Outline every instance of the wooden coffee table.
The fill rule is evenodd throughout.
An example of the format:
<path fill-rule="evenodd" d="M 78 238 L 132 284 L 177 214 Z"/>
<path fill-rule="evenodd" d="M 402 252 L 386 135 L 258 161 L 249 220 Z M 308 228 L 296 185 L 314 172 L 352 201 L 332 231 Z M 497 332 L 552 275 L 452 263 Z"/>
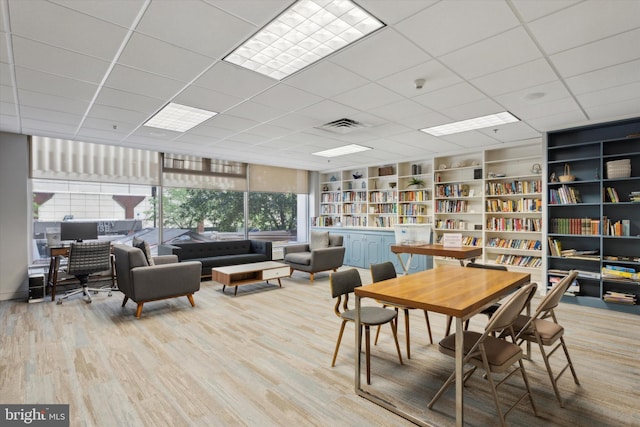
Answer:
<path fill-rule="evenodd" d="M 253 284 L 265 281 L 268 283 L 270 279 L 277 279 L 279 286 L 282 287 L 280 278 L 290 276 L 290 269 L 288 265 L 282 263 L 270 261 L 222 267 L 212 268 L 212 279 L 223 284 L 223 292 L 227 286 L 235 286 L 234 296 L 237 294 L 237 287 L 241 285 Z"/>

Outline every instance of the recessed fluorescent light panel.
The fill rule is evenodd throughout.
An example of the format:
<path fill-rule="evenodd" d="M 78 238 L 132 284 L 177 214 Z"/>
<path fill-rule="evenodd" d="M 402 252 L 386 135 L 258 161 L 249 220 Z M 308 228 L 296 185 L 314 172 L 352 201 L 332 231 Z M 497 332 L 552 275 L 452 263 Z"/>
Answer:
<path fill-rule="evenodd" d="M 519 121 L 519 119 L 508 112 L 499 113 L 451 123 L 433 127 L 421 129 L 420 130 L 435 136 L 440 136 L 458 133 L 473 130 L 511 123 Z"/>
<path fill-rule="evenodd" d="M 326 157 L 335 157 L 365 151 L 369 150 L 372 148 L 354 144 L 350 144 L 352 145 L 348 145 L 331 149 L 318 152 L 312 153 L 314 155 Z"/>
<path fill-rule="evenodd" d="M 224 59 L 229 62 L 260 73 L 278 80 L 282 79 L 384 26 L 384 24 L 349 0 L 299 0 L 288 9 Z"/>
<path fill-rule="evenodd" d="M 196 126 L 219 113 L 173 103 L 169 103 L 160 111 L 144 124 L 145 126 L 163 129 L 180 132 L 184 132 Z"/>

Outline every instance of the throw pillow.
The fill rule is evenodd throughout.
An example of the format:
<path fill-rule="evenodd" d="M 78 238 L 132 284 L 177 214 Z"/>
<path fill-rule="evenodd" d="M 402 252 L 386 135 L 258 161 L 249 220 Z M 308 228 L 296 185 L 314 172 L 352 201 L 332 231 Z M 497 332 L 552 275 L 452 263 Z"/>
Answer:
<path fill-rule="evenodd" d="M 329 232 L 324 232 L 312 231 L 310 237 L 310 242 L 309 244 L 310 250 L 325 248 L 329 247 Z"/>
<path fill-rule="evenodd" d="M 135 237 L 134 236 L 133 243 L 132 241 L 133 246 L 138 248 L 142 250 L 142 251 L 145 255 L 148 265 L 152 266 L 155 265 L 153 258 L 151 254 L 150 247 L 148 243 L 142 239 Z"/>

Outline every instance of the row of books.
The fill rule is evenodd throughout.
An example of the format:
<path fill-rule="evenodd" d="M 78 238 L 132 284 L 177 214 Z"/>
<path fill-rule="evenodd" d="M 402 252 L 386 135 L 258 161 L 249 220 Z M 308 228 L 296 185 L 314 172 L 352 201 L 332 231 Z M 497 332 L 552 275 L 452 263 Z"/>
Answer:
<path fill-rule="evenodd" d="M 533 218 L 489 218 L 487 221 L 487 230 L 494 231 L 541 231 L 542 227 L 542 223 L 541 219 Z"/>
<path fill-rule="evenodd" d="M 539 257 L 529 256 L 509 255 L 503 254 L 498 256 L 495 260 L 497 264 L 506 265 L 525 267 L 540 267 L 542 264 L 542 259 Z"/>
<path fill-rule="evenodd" d="M 580 284 L 576 278 L 569 286 L 565 292 L 565 295 L 572 296 L 576 296 L 580 294 Z M 549 276 L 549 286 L 552 287 L 556 285 L 557 283 L 561 282 L 564 277 L 556 276 Z"/>
<path fill-rule="evenodd" d="M 602 277 L 607 278 L 619 279 L 624 279 L 636 282 L 640 282 L 640 274 L 634 268 L 624 267 L 613 265 L 606 265 L 602 268 L 601 273 Z"/>
<path fill-rule="evenodd" d="M 578 189 L 574 187 L 570 187 L 563 185 L 556 189 L 549 189 L 549 204 L 573 204 L 582 203 L 581 197 Z"/>
<path fill-rule="evenodd" d="M 435 222 L 435 229 L 460 230 L 472 230 L 477 226 L 467 221 L 454 219 L 437 219 Z"/>
<path fill-rule="evenodd" d="M 462 213 L 467 212 L 468 204 L 466 200 L 437 200 L 436 203 L 435 209 L 437 213 Z"/>
<path fill-rule="evenodd" d="M 469 184 L 440 184 L 436 186 L 436 190 L 435 197 L 465 197 L 469 196 Z"/>
<path fill-rule="evenodd" d="M 549 250 L 550 256 L 560 257 L 580 259 L 591 260 L 600 260 L 599 249 L 583 250 L 579 250 L 571 248 L 569 249 L 562 249 L 562 245 L 559 240 L 548 237 Z"/>
<path fill-rule="evenodd" d="M 399 202 L 411 202 L 413 201 L 420 202 L 429 200 L 428 194 L 427 190 L 420 190 L 418 191 L 408 191 L 400 192 L 399 197 Z"/>
<path fill-rule="evenodd" d="M 631 191 L 629 197 L 631 202 L 640 202 L 640 191 Z"/>
<path fill-rule="evenodd" d="M 506 248 L 510 249 L 533 250 L 542 250 L 542 245 L 540 240 L 516 239 L 490 238 L 487 244 L 489 247 Z"/>
<path fill-rule="evenodd" d="M 553 234 L 563 234 L 586 235 L 600 235 L 600 219 L 582 218 L 551 218 L 549 221 L 549 232 Z"/>
<path fill-rule="evenodd" d="M 533 199 L 523 198 L 518 200 L 507 200 L 491 199 L 486 201 L 486 208 L 487 212 L 540 212 L 542 209 L 542 201 L 539 199 Z"/>
<path fill-rule="evenodd" d="M 575 269 L 578 273 L 578 278 L 583 278 L 600 280 L 601 276 L 600 271 L 592 271 Z M 553 269 L 549 269 L 548 272 L 550 277 L 553 276 L 560 276 L 561 278 L 569 274 L 569 270 Z"/>
<path fill-rule="evenodd" d="M 606 291 L 602 299 L 606 302 L 623 304 L 630 305 L 635 305 L 637 302 L 637 295 L 626 292 L 610 291 Z"/>
<path fill-rule="evenodd" d="M 399 204 L 399 215 L 427 215 L 427 206 L 422 204 L 409 203 L 407 204 Z"/>
<path fill-rule="evenodd" d="M 521 181 L 518 180 L 510 182 L 490 182 L 486 184 L 486 194 L 491 195 L 525 194 L 538 193 L 542 192 L 542 181 L 538 180 L 528 181 Z"/>
<path fill-rule="evenodd" d="M 611 187 L 605 187 L 605 192 L 610 202 L 616 203 L 620 202 L 620 201 L 619 197 L 615 188 Z"/>
<path fill-rule="evenodd" d="M 603 219 L 603 223 L 602 234 L 612 236 L 630 236 L 630 220 L 625 219 L 614 221 L 610 219 L 605 216 Z"/>

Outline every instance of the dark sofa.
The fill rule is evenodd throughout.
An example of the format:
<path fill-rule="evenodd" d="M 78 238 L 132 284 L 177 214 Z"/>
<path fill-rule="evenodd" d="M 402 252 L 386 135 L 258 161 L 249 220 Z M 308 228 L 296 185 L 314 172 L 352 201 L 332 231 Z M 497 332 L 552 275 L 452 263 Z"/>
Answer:
<path fill-rule="evenodd" d="M 211 277 L 211 268 L 266 261 L 272 260 L 272 244 L 270 241 L 256 240 L 229 240 L 227 241 L 195 242 L 176 243 L 169 245 L 162 245 L 158 246 L 158 255 L 176 255 L 179 261 L 200 261 L 202 264 L 202 277 Z"/>

